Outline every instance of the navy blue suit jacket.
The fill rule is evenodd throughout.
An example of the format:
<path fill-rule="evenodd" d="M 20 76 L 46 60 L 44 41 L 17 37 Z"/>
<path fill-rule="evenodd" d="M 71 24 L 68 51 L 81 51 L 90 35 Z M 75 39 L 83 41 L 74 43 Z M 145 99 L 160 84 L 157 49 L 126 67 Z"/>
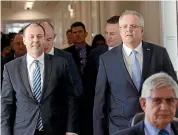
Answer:
<path fill-rule="evenodd" d="M 124 129 L 130 127 L 132 119 L 136 113 L 141 112 L 142 110 L 139 103 L 139 98 L 141 94 L 141 87 L 139 91 L 138 91 L 134 84 L 126 67 L 123 57 L 122 50 L 123 46 L 122 44 L 116 47 L 111 50 L 100 56 L 100 62 L 95 91 L 94 108 L 93 113 L 94 135 L 104 135 L 104 126 L 107 122 L 108 129 L 110 134 L 114 134 L 116 131 Z M 156 73 L 161 72 L 165 72 L 172 76 L 177 82 L 177 78 L 171 62 L 167 52 L 165 48 L 149 43 L 142 41 L 143 53 L 143 62 L 142 77 L 141 86 L 146 79 L 150 76 Z"/>
<path fill-rule="evenodd" d="M 142 121 L 140 122 L 134 126 L 130 128 L 123 130 L 120 131 L 113 135 L 145 135 L 144 126 L 144 121 Z M 178 128 L 176 124 L 178 123 L 172 122 L 171 125 L 171 127 L 175 135 L 178 135 Z"/>
<path fill-rule="evenodd" d="M 56 55 L 66 59 L 68 62 L 71 72 L 74 85 L 75 89 L 76 87 L 76 92 L 75 92 L 79 98 L 83 93 L 83 87 L 82 83 L 81 78 L 77 69 L 77 67 L 71 54 L 65 51 L 55 48 L 54 49 L 54 55 Z"/>

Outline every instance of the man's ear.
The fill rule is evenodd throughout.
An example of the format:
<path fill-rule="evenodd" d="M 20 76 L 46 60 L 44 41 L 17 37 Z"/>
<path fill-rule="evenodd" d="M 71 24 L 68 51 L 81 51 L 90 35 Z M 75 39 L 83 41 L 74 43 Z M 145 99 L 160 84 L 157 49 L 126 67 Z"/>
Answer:
<path fill-rule="evenodd" d="M 144 29 L 142 27 L 141 32 L 143 37 L 144 31 Z"/>
<path fill-rule="evenodd" d="M 24 36 L 23 37 L 23 43 L 26 47 L 26 42 Z"/>
<path fill-rule="evenodd" d="M 55 32 L 54 36 L 53 43 L 56 43 L 57 34 Z"/>
<path fill-rule="evenodd" d="M 54 40 L 56 38 L 57 34 L 55 32 L 54 36 Z"/>
<path fill-rule="evenodd" d="M 85 32 L 85 39 L 87 37 L 88 33 L 89 32 Z"/>
<path fill-rule="evenodd" d="M 146 106 L 146 99 L 142 97 L 141 96 L 139 100 L 140 104 L 140 105 L 143 111 L 145 112 Z"/>

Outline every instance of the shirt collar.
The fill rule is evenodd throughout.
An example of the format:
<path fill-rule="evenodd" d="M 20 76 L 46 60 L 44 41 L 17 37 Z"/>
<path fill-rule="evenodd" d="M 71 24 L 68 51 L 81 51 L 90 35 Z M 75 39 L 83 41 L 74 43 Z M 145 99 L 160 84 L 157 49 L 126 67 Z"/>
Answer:
<path fill-rule="evenodd" d="M 43 65 L 44 65 L 44 53 L 40 56 L 37 58 L 36 59 L 32 57 L 32 56 L 27 53 L 27 66 L 28 66 L 32 64 L 34 60 L 39 60 L 39 63 Z"/>
<path fill-rule="evenodd" d="M 110 50 L 114 48 L 115 47 L 108 47 L 108 50 Z"/>
<path fill-rule="evenodd" d="M 146 130 L 149 134 L 150 135 L 157 135 L 159 133 L 160 129 L 155 127 L 155 126 L 152 125 L 149 121 L 145 119 L 144 122 Z M 171 134 L 171 124 L 169 124 L 165 127 L 167 128 L 163 128 L 170 134 Z"/>
<path fill-rule="evenodd" d="M 54 47 L 52 47 L 52 48 L 48 54 L 54 55 Z"/>
<path fill-rule="evenodd" d="M 79 49 L 83 49 L 82 50 L 86 48 L 87 44 L 85 42 L 85 44 L 80 46 L 76 45 L 75 46 L 76 49 L 81 48 Z"/>
<path fill-rule="evenodd" d="M 132 50 L 132 49 L 128 47 L 123 43 L 123 49 L 127 56 L 129 56 L 131 54 Z M 134 49 L 138 54 L 142 55 L 143 52 L 142 47 L 142 42 L 140 42 L 140 44 Z"/>

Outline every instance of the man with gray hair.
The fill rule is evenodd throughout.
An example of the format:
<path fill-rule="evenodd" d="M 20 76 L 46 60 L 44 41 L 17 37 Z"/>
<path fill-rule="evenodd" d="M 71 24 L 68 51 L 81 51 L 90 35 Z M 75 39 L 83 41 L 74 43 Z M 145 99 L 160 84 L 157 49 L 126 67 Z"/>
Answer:
<path fill-rule="evenodd" d="M 141 97 L 140 98 L 140 104 L 145 113 L 145 119 L 137 124 L 131 128 L 124 130 L 120 131 L 114 135 L 178 135 L 178 129 L 176 129 L 178 125 L 173 119 L 175 115 L 176 109 L 178 105 L 178 86 L 176 82 L 170 76 L 165 73 L 157 73 L 148 78 L 143 84 Z"/>
<path fill-rule="evenodd" d="M 142 16 L 138 12 L 134 11 L 129 11 L 127 10 L 120 16 L 119 21 L 119 27 L 121 38 L 123 43 L 102 55 L 100 57 L 100 62 L 95 91 L 94 108 L 93 115 L 94 127 L 94 135 L 104 135 L 104 128 L 106 123 L 109 130 L 109 135 L 113 135 L 119 130 L 125 129 L 130 127 L 132 119 L 136 113 L 141 112 L 141 107 L 139 103 L 139 98 L 141 94 L 141 90 L 143 82 L 150 76 L 156 73 L 160 72 L 164 72 L 168 74 L 177 82 L 177 77 L 168 54 L 165 48 L 154 44 L 143 41 L 142 39 L 144 31 L 144 20 Z M 105 113 L 105 110 L 108 110 L 108 113 Z"/>

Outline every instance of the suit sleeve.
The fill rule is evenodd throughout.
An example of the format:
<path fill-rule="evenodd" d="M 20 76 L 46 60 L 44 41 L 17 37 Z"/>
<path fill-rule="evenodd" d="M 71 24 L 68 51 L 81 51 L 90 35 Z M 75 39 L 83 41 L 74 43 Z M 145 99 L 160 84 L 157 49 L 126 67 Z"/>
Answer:
<path fill-rule="evenodd" d="M 99 69 L 97 77 L 95 92 L 94 102 L 93 115 L 93 131 L 94 135 L 104 135 L 104 133 L 105 117 L 106 117 L 104 112 L 103 112 L 105 104 L 106 104 L 106 96 L 107 82 L 107 78 L 104 65 L 102 57 L 100 57 L 99 64 Z"/>
<path fill-rule="evenodd" d="M 69 64 L 71 70 L 72 78 L 74 84 L 75 90 L 74 88 L 76 96 L 79 97 L 83 94 L 83 88 L 81 78 L 78 71 L 77 67 L 72 56 L 70 54 L 69 62 L 68 60 Z"/>
<path fill-rule="evenodd" d="M 164 64 L 163 62 L 164 66 L 164 72 L 166 72 L 168 74 L 178 83 L 177 76 L 172 64 L 168 54 L 165 48 L 164 49 L 164 57 L 163 55 L 164 59 Z"/>
<path fill-rule="evenodd" d="M 164 66 L 164 72 L 168 73 L 178 84 L 177 76 L 174 69 L 168 54 L 165 48 L 164 49 L 164 64 L 163 62 Z M 177 108 L 176 115 L 175 115 L 178 119 L 178 110 Z"/>
<path fill-rule="evenodd" d="M 65 88 L 67 92 L 68 108 L 68 112 L 67 125 L 67 129 L 66 133 L 67 132 L 77 133 L 78 132 L 77 129 L 77 124 L 78 126 L 77 121 L 77 100 L 76 102 L 77 97 L 74 91 L 74 88 L 72 79 L 70 69 L 68 64 L 67 61 L 66 61 L 64 65 L 64 70 L 63 75 Z"/>
<path fill-rule="evenodd" d="M 13 127 L 15 111 L 14 109 L 15 105 L 14 96 L 15 95 L 14 92 L 12 84 L 10 78 L 8 70 L 6 66 L 4 66 L 3 79 L 4 77 L 3 81 L 1 95 L 1 133 L 4 135 L 13 135 Z"/>

